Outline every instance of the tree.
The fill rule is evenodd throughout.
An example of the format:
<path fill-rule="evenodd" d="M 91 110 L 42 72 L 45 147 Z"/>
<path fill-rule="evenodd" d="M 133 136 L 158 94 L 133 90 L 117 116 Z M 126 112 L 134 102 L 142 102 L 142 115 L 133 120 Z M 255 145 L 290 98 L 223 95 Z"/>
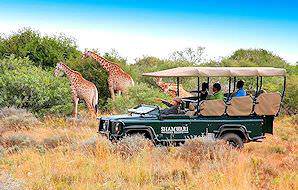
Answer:
<path fill-rule="evenodd" d="M 204 59 L 205 55 L 205 47 L 197 46 L 199 47 L 193 48 L 186 48 L 182 50 L 175 51 L 170 55 L 170 59 L 174 61 L 179 61 L 188 62 L 196 64 L 201 64 Z"/>
<path fill-rule="evenodd" d="M 5 36 L 0 37 L 0 59 L 12 55 L 23 58 L 27 57 L 37 66 L 47 67 L 51 67 L 55 66 L 57 62 L 76 57 L 81 57 L 81 52 L 77 50 L 76 44 L 74 40 L 64 35 L 54 36 L 43 36 L 37 31 L 35 31 L 29 28 L 24 28 L 11 35 Z"/>
<path fill-rule="evenodd" d="M 289 65 L 285 60 L 278 56 L 267 50 L 261 49 L 240 49 L 235 51 L 232 55 L 222 60 L 221 65 L 224 66 L 250 66 L 269 67 L 276 67 L 283 68 Z"/>

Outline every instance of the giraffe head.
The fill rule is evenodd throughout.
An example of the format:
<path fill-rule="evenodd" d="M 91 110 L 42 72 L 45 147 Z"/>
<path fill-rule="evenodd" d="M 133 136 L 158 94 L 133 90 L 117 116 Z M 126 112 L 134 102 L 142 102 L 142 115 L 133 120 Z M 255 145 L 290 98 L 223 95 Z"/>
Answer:
<path fill-rule="evenodd" d="M 60 62 L 59 63 L 58 62 L 54 71 L 54 76 L 58 76 L 59 73 L 63 66 L 61 65 L 64 63 Z"/>
<path fill-rule="evenodd" d="M 91 56 L 92 52 L 90 51 L 85 51 L 83 55 L 83 58 L 87 58 Z"/>

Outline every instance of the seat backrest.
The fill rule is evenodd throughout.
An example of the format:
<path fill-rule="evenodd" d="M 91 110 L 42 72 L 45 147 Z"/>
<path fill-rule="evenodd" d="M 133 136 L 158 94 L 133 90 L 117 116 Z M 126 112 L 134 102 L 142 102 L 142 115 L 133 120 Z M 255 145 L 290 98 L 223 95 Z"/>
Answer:
<path fill-rule="evenodd" d="M 256 100 L 256 104 L 254 110 L 254 111 L 256 114 L 261 116 L 266 115 L 276 115 L 278 112 L 280 108 L 281 98 L 281 94 L 277 92 L 278 93 L 263 93 L 258 96 Z"/>
<path fill-rule="evenodd" d="M 205 100 L 201 102 L 200 107 L 200 114 L 204 116 L 220 116 L 224 114 L 226 105 L 225 106 L 225 102 L 222 100 Z"/>
<path fill-rule="evenodd" d="M 253 105 L 253 99 L 249 96 L 243 96 L 241 97 L 233 97 L 227 104 L 227 109 L 226 111 L 229 116 L 248 116 L 252 113 Z"/>

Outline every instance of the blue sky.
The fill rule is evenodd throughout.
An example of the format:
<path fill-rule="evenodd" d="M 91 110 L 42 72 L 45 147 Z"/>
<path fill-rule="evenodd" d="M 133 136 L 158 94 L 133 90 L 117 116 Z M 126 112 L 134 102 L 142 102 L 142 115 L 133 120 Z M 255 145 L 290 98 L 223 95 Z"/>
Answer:
<path fill-rule="evenodd" d="M 205 46 L 209 58 L 217 58 L 228 55 L 238 48 L 262 48 L 267 49 L 279 55 L 290 62 L 298 62 L 298 1 L 287 1 L 266 0 L 260 1 L 252 0 L 248 1 L 232 0 L 178 1 L 174 0 L 152 1 L 147 0 L 143 1 L 95 0 L 82 1 L 73 0 L 55 1 L 33 0 L 0 0 L 0 32 L 6 33 L 28 26 L 47 34 L 66 33 L 76 38 L 80 48 L 97 48 L 104 51 L 114 48 L 119 51 L 121 55 L 126 56 L 131 60 L 142 55 L 152 55 L 162 57 L 167 57 L 171 51 L 188 47 Z"/>

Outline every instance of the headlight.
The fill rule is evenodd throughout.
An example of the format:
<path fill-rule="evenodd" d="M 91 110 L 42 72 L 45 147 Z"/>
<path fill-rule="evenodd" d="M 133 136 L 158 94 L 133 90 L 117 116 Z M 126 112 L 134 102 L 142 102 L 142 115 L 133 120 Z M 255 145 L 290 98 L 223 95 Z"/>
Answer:
<path fill-rule="evenodd" d="M 114 123 L 113 127 L 114 125 L 114 129 L 115 133 L 120 133 L 121 132 L 122 124 L 123 123 L 117 122 L 118 123 Z"/>
<path fill-rule="evenodd" d="M 101 127 L 102 131 L 104 131 L 108 130 L 108 122 L 110 121 L 106 121 L 102 120 L 101 123 L 102 121 L 102 126 Z"/>

